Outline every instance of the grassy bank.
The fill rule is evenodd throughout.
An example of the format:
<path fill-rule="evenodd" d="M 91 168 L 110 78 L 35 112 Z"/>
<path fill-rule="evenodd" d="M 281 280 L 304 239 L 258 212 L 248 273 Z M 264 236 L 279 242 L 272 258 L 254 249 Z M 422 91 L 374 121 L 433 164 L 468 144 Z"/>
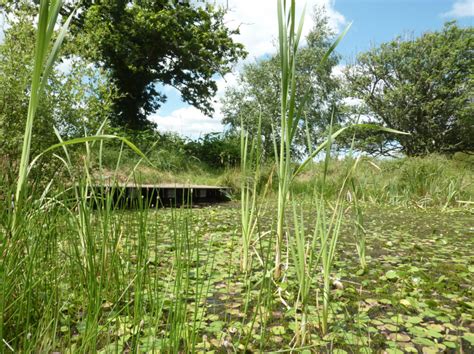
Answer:
<path fill-rule="evenodd" d="M 459 155 L 451 157 L 434 155 L 422 157 L 408 157 L 393 159 L 362 158 L 354 174 L 357 197 L 366 203 L 421 207 L 470 207 L 474 201 L 474 161 L 470 155 Z M 119 154 L 118 150 L 107 152 L 110 161 L 102 171 L 96 170 L 108 176 L 115 176 L 117 180 L 124 181 L 133 173 L 144 183 L 167 183 L 171 182 L 195 184 L 221 185 L 231 187 L 234 199 L 240 199 L 241 179 L 241 168 L 230 165 L 217 167 L 209 165 L 192 156 L 182 157 L 177 161 L 177 157 L 157 147 L 157 151 L 149 157 L 154 166 L 142 163 L 137 167 L 138 158 L 131 152 L 127 152 L 117 171 L 115 170 L 117 158 Z M 297 194 L 311 193 L 315 187 L 320 189 L 324 182 L 326 199 L 336 199 L 353 160 L 345 160 L 332 160 L 329 165 L 326 178 L 324 181 L 324 162 L 310 164 L 294 181 L 292 191 Z M 257 183 L 259 192 L 263 193 L 268 184 L 270 196 L 276 194 L 278 187 L 274 164 L 270 162 L 262 165 Z M 292 168 L 297 169 L 296 163 Z"/>
<path fill-rule="evenodd" d="M 28 116 L 17 182 L 6 179 L 0 183 L 0 352 L 118 353 L 123 352 L 321 352 L 334 353 L 473 352 L 472 282 L 473 278 L 472 161 L 437 157 L 392 160 L 348 159 L 339 162 L 331 157 L 332 143 L 348 126 L 332 132 L 332 123 L 326 138 L 303 162 L 295 163 L 293 140 L 303 118 L 302 108 L 296 107 L 295 65 L 303 23 L 297 20 L 295 2 L 278 1 L 281 84 L 279 142 L 274 136 L 274 163 L 264 164 L 260 154 L 261 136 L 251 136 L 242 125 L 240 173 L 235 170 L 236 161 L 210 148 L 220 146 L 220 140 L 205 140 L 197 145 L 154 135 L 142 141 L 106 133 L 105 122 L 95 134 L 64 141 L 57 130 L 58 142 L 39 156 L 31 156 L 31 139 L 36 108 L 69 23 L 67 19 L 54 45 L 51 41 L 61 2 L 41 1 L 35 63 Z M 180 182 L 230 185 L 242 200 L 215 207 L 197 208 L 185 203 L 181 208 L 154 209 L 150 199 L 137 197 L 129 210 L 117 208 L 112 197 L 126 179 L 147 183 Z M 32 179 L 36 161 L 59 161 L 52 175 L 38 173 Z M 95 187 L 98 179 L 110 178 L 110 186 L 102 191 Z M 405 134 L 385 127 L 357 125 L 394 134 Z M 320 152 L 325 154 L 323 163 L 312 162 Z M 344 32 L 326 54 L 326 59 L 343 36 Z"/>
<path fill-rule="evenodd" d="M 369 158 L 362 159 L 354 175 L 358 197 L 364 201 L 376 204 L 387 204 L 405 206 L 430 207 L 464 206 L 471 205 L 474 200 L 474 160 L 468 156 L 448 157 L 434 155 L 425 157 L 380 160 Z M 329 166 L 328 177 L 325 182 L 327 197 L 334 198 L 340 190 L 343 181 L 346 176 L 350 161 L 337 161 Z M 308 186 L 312 184 L 321 185 L 323 181 L 323 167 L 321 162 L 309 168 L 296 182 L 294 187 L 296 193 L 304 193 L 308 191 Z"/>

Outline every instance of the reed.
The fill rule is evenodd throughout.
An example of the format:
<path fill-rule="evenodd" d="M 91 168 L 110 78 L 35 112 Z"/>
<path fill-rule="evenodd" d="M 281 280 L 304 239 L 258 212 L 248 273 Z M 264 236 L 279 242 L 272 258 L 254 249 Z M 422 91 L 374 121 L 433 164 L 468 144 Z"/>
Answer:
<path fill-rule="evenodd" d="M 359 196 L 359 191 L 360 187 L 357 181 L 355 176 L 358 163 L 359 163 L 360 159 L 358 157 L 354 162 L 349 172 L 349 179 L 348 183 L 349 187 L 348 194 L 349 200 L 352 206 L 353 211 L 354 225 L 354 236 L 356 248 L 359 259 L 360 266 L 362 271 L 365 271 L 367 267 L 366 252 L 366 231 L 364 225 L 364 220 L 363 209 L 360 203 Z"/>
<path fill-rule="evenodd" d="M 241 125 L 241 187 L 241 232 L 242 236 L 241 245 L 241 271 L 245 273 L 251 269 L 250 249 L 256 230 L 258 219 L 259 210 L 258 201 L 258 185 L 261 176 L 262 154 L 261 127 L 261 115 L 258 121 L 258 128 L 256 133 L 251 138 L 249 131 L 245 129 L 242 118 Z"/>
<path fill-rule="evenodd" d="M 22 147 L 18 178 L 14 198 L 14 204 L 8 207 L 13 207 L 8 224 L 9 229 L 2 243 L 2 257 L 0 274 L 2 275 L 2 293 L 0 297 L 0 307 L 2 315 L 0 319 L 0 351 L 11 349 L 11 345 L 5 340 L 5 313 L 11 312 L 12 319 L 18 316 L 24 316 L 25 329 L 31 325 L 32 318 L 30 313 L 33 305 L 32 284 L 30 280 L 34 271 L 36 263 L 35 255 L 41 247 L 40 242 L 32 245 L 27 238 L 28 234 L 25 223 L 33 222 L 26 217 L 24 209 L 29 207 L 26 201 L 26 184 L 31 156 L 31 144 L 33 125 L 37 109 L 43 92 L 61 45 L 65 37 L 72 15 L 66 20 L 53 44 L 52 39 L 57 18 L 63 1 L 52 1 L 41 1 L 39 9 L 38 27 L 35 50 L 31 89 Z M 20 286 L 12 281 L 14 277 L 22 273 L 26 289 L 15 301 L 16 292 Z M 13 305 L 17 308 L 19 312 L 14 311 Z M 51 272 L 44 277 L 49 278 Z"/>
<path fill-rule="evenodd" d="M 321 334 L 329 334 L 331 327 L 331 288 L 344 209 L 347 205 L 344 192 L 350 191 L 355 215 L 356 246 L 362 268 L 366 267 L 362 208 L 358 196 L 361 188 L 354 177 L 358 161 L 351 161 L 332 205 L 326 198 L 329 181 L 330 154 L 332 143 L 346 128 L 333 132 L 331 124 L 328 136 L 294 171 L 291 149 L 295 132 L 300 126 L 305 106 L 296 107 L 295 66 L 303 22 L 296 19 L 295 1 L 278 1 L 282 82 L 280 141 L 275 138 L 276 169 L 278 177 L 276 216 L 268 220 L 261 207 L 271 184 L 272 172 L 262 194 L 260 190 L 263 175 L 260 124 L 254 136 L 241 126 L 241 196 L 240 223 L 214 235 L 200 224 L 212 222 L 206 217 L 197 222 L 190 200 L 183 201 L 186 208 L 175 208 L 159 213 L 151 210 L 152 200 L 145 197 L 133 201 L 134 211 L 121 210 L 115 196 L 125 198 L 125 191 L 113 177 L 108 187 L 96 188 L 103 179 L 104 141 L 114 139 L 121 144 L 114 173 L 120 170 L 123 149 L 127 147 L 141 158 L 135 167 L 144 161 L 149 162 L 143 153 L 127 139 L 107 134 L 103 125 L 92 135 L 65 141 L 56 130 L 58 142 L 36 157 L 30 156 L 31 134 L 36 110 L 43 88 L 69 24 L 69 17 L 53 44 L 53 30 L 62 2 L 41 0 L 35 67 L 18 181 L 17 186 L 7 186 L 1 195 L 14 195 L 14 200 L 2 199 L 0 213 L 0 352 L 165 352 L 195 352 L 209 349 L 205 340 L 207 313 L 218 302 L 219 316 L 237 345 L 226 343 L 225 351 L 268 350 L 275 322 L 271 315 L 285 308 L 295 312 L 296 330 L 295 345 L 290 350 L 298 350 L 309 344 L 314 326 L 309 325 L 309 310 L 314 293 L 323 295 L 320 310 Z M 323 176 L 321 185 L 312 186 L 310 204 L 314 206 L 316 218 L 309 232 L 303 209 L 295 198 L 293 188 L 297 177 L 324 149 L 327 157 L 320 169 Z M 39 194 L 30 194 L 29 171 L 43 158 L 59 158 L 70 182 L 52 179 Z M 224 285 L 243 289 L 242 299 L 235 293 L 239 318 L 240 334 L 231 333 L 229 303 L 212 286 Z M 230 234 L 237 235 L 241 228 L 241 239 L 224 240 L 218 247 L 228 247 L 228 258 L 218 263 L 225 271 L 216 269 L 216 243 Z M 83 153 L 79 165 L 69 148 L 78 144 Z M 235 263 L 231 253 L 240 240 L 241 259 Z M 127 180 L 141 181 L 134 167 Z M 288 256 L 284 273 L 282 265 L 285 243 Z M 450 199 L 454 198 L 456 187 L 448 192 Z M 342 37 L 339 37 L 326 56 L 333 50 Z M 286 222 L 292 211 L 293 222 Z M 322 292 L 316 287 L 322 283 Z"/>
<path fill-rule="evenodd" d="M 309 154 L 294 172 L 291 165 L 293 158 L 291 149 L 296 132 L 304 116 L 305 104 L 308 99 L 311 88 L 307 89 L 302 103 L 297 108 L 296 65 L 299 45 L 304 21 L 304 10 L 298 21 L 296 17 L 296 0 L 289 1 L 279 0 L 278 5 L 279 46 L 280 68 L 280 125 L 279 136 L 280 140 L 279 147 L 274 136 L 275 159 L 277 167 L 278 182 L 277 203 L 277 224 L 275 250 L 275 263 L 274 274 L 276 279 L 281 278 L 281 269 L 282 243 L 284 238 L 285 214 L 287 207 L 287 203 L 293 179 L 311 162 L 316 155 L 329 145 L 329 140 L 325 141 Z M 321 64 L 326 61 L 350 28 L 350 23 L 323 56 Z M 350 127 L 343 127 L 329 137 L 334 139 Z"/>
<path fill-rule="evenodd" d="M 305 225 L 302 208 L 299 211 L 295 202 L 293 202 L 293 214 L 294 234 L 293 241 L 290 247 L 293 262 L 296 272 L 296 278 L 298 286 L 298 293 L 296 301 L 295 308 L 300 310 L 301 316 L 297 310 L 295 313 L 296 333 L 295 338 L 295 346 L 304 346 L 310 337 L 310 332 L 307 325 L 308 306 L 310 299 L 310 292 L 314 284 L 314 278 L 312 275 L 315 266 L 319 261 L 316 248 L 319 235 L 318 233 L 319 229 L 317 223 L 312 234 L 308 236 L 305 230 Z"/>

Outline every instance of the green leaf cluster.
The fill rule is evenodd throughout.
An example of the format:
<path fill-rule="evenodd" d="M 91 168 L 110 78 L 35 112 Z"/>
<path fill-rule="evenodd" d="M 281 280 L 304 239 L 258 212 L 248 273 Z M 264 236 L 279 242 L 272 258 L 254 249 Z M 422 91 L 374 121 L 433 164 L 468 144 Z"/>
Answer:
<path fill-rule="evenodd" d="M 315 7 L 313 15 L 315 25 L 307 36 L 305 45 L 299 47 L 295 67 L 296 99 L 296 107 L 304 106 L 304 115 L 299 122 L 293 142 L 293 153 L 299 156 L 317 146 L 322 140 L 321 132 L 331 123 L 331 108 L 339 99 L 339 93 L 340 81 L 331 74 L 339 59 L 339 55 L 332 53 L 327 60 L 322 60 L 333 42 L 333 34 L 328 23 L 328 18 L 323 9 Z M 222 101 L 223 105 L 224 123 L 229 124 L 231 130 L 238 130 L 242 118 L 247 127 L 254 127 L 254 134 L 258 126 L 258 120 L 261 115 L 261 127 L 263 138 L 264 155 L 269 156 L 273 155 L 273 145 L 272 134 L 278 135 L 280 128 L 280 104 L 281 86 L 280 55 L 276 54 L 246 65 L 238 79 L 237 85 L 228 89 Z M 311 149 L 307 145 L 307 135 L 314 137 L 321 137 L 321 139 L 313 139 Z M 276 136 L 277 145 L 281 137 Z M 309 90 L 309 96 L 305 97 Z"/>
<path fill-rule="evenodd" d="M 111 113 L 112 101 L 116 94 L 105 73 L 93 68 L 79 58 L 75 57 L 59 65 L 53 67 L 44 87 L 45 91 L 39 99 L 32 131 L 31 155 L 36 155 L 57 141 L 53 128 L 54 125 L 65 138 L 76 137 L 84 134 L 84 130 L 95 131 L 102 121 Z M 18 8 L 9 18 L 4 40 L 0 45 L 0 116 L 0 136 L 4 137 L 0 142 L 0 169 L 10 181 L 16 178 L 27 116 L 32 73 L 34 68 L 35 38 L 34 18 L 30 10 Z M 43 175 L 54 167 L 51 161 L 44 161 L 34 172 Z"/>
<path fill-rule="evenodd" d="M 213 113 L 212 99 L 217 90 L 215 80 L 216 74 L 224 75 L 230 71 L 234 63 L 246 54 L 241 44 L 235 43 L 231 37 L 239 32 L 227 28 L 224 22 L 225 10 L 207 3 L 190 4 L 189 2 L 163 0 L 135 1 L 83 1 L 72 26 L 72 31 L 76 38 L 72 51 L 89 59 L 109 71 L 120 95 L 114 102 L 114 115 L 111 120 L 115 125 L 137 130 L 153 126 L 146 118 L 156 111 L 166 100 L 166 95 L 161 92 L 157 84 L 168 85 L 179 91 L 183 100 L 209 115 Z"/>
<path fill-rule="evenodd" d="M 346 71 L 350 95 L 363 101 L 366 114 L 381 125 L 409 133 L 412 135 L 391 137 L 383 142 L 395 141 L 404 153 L 410 156 L 434 153 L 453 153 L 461 151 L 474 151 L 474 107 L 472 98 L 474 93 L 472 70 L 474 63 L 472 51 L 474 36 L 473 27 L 461 28 L 454 22 L 448 22 L 441 31 L 427 33 L 417 38 L 398 38 L 360 55 L 356 63 Z"/>

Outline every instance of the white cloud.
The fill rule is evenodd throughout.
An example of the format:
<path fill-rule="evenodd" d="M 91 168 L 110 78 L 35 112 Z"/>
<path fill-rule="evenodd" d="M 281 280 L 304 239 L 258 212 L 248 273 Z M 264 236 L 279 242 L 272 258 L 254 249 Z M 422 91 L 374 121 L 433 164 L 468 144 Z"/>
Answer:
<path fill-rule="evenodd" d="M 159 112 L 150 116 L 148 119 L 158 124 L 158 130 L 164 132 L 174 132 L 192 138 L 198 138 L 204 134 L 214 132 L 221 132 L 225 129 L 221 122 L 222 118 L 220 98 L 224 96 L 225 88 L 229 85 L 234 85 L 237 80 L 237 76 L 233 73 L 229 73 L 222 77 L 218 78 L 216 82 L 218 89 L 213 103 L 214 113 L 212 118 L 206 116 L 196 108 L 192 106 L 187 106 L 176 109 L 167 115 L 163 115 Z M 163 91 L 167 94 L 180 94 L 176 89 L 170 86 L 164 86 Z"/>
<path fill-rule="evenodd" d="M 158 130 L 164 132 L 174 132 L 194 139 L 199 137 L 206 133 L 213 132 L 221 132 L 224 128 L 219 117 L 210 118 L 206 116 L 196 108 L 191 106 L 177 109 L 167 116 L 163 116 L 158 113 L 149 117 L 150 120 L 158 124 Z"/>
<path fill-rule="evenodd" d="M 473 17 L 474 15 L 474 0 L 459 0 L 455 1 L 450 11 L 447 12 L 443 14 L 443 16 L 448 17 Z"/>
<path fill-rule="evenodd" d="M 250 59 L 274 52 L 278 34 L 278 26 L 276 0 L 219 0 L 218 3 L 224 6 L 228 6 L 228 12 L 226 16 L 227 25 L 231 28 L 239 27 L 241 34 L 235 37 L 237 41 L 244 44 L 249 54 Z M 303 36 L 307 34 L 313 26 L 312 16 L 312 12 L 315 5 L 321 6 L 325 6 L 329 20 L 329 24 L 334 30 L 339 31 L 346 21 L 343 15 L 335 10 L 333 6 L 334 0 L 309 0 L 307 1 L 297 1 L 297 14 L 301 14 L 306 3 L 306 11 L 304 21 Z"/>
<path fill-rule="evenodd" d="M 217 4 L 228 7 L 228 12 L 225 19 L 228 27 L 233 29 L 239 27 L 241 34 L 234 37 L 236 41 L 243 44 L 249 53 L 247 60 L 251 61 L 263 55 L 276 52 L 276 43 L 278 36 L 277 9 L 275 0 L 216 0 Z M 219 101 L 223 96 L 226 88 L 236 84 L 238 73 L 230 73 L 216 80 L 218 89 L 214 106 L 215 111 L 214 118 L 207 117 L 195 108 L 189 106 L 177 109 L 168 115 L 162 116 L 159 112 L 148 118 L 157 123 L 159 131 L 170 131 L 194 138 L 206 133 L 218 131 L 223 131 L 224 127 L 221 123 L 222 115 Z M 297 5 L 297 13 L 301 14 L 306 3 L 306 10 L 303 31 L 303 38 L 313 26 L 312 13 L 315 5 L 325 6 L 331 28 L 338 32 L 346 22 L 345 17 L 334 9 L 334 0 L 310 0 L 304 1 L 298 0 Z"/>
<path fill-rule="evenodd" d="M 60 72 L 64 74 L 67 74 L 71 72 L 73 63 L 73 59 L 69 58 L 62 58 L 62 60 L 57 64 L 56 69 Z"/>
<path fill-rule="evenodd" d="M 4 39 L 4 32 L 6 28 L 6 23 L 5 15 L 4 13 L 0 13 L 0 44 L 3 43 Z"/>
<path fill-rule="evenodd" d="M 332 68 L 331 76 L 334 78 L 338 78 L 340 79 L 344 78 L 344 74 L 343 73 L 346 67 L 346 65 L 340 64 L 336 65 Z"/>

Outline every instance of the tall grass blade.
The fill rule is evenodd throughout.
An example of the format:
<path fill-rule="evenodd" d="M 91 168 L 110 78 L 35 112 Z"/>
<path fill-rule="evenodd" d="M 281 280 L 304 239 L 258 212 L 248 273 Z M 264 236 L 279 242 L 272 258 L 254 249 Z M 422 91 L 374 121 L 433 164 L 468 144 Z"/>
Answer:
<path fill-rule="evenodd" d="M 35 53 L 34 67 L 32 77 L 31 91 L 27 117 L 23 141 L 22 152 L 20 162 L 16 194 L 15 195 L 17 207 L 21 207 L 22 192 L 27 179 L 30 156 L 32 131 L 34 120 L 39 103 L 39 100 L 45 86 L 66 33 L 74 12 L 73 11 L 62 27 L 57 39 L 49 55 L 47 53 L 62 3 L 61 0 L 52 1 L 42 0 L 40 3 L 40 8 Z"/>

